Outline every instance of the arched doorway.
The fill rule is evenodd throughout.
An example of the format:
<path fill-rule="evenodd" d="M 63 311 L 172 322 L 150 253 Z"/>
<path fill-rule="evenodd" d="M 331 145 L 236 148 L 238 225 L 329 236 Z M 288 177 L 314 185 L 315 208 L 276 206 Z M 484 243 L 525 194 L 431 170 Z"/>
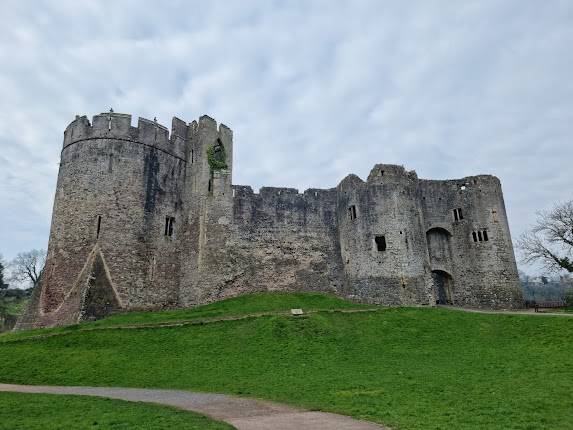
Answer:
<path fill-rule="evenodd" d="M 446 272 L 442 270 L 432 270 L 432 276 L 434 287 L 434 291 L 436 300 L 436 304 L 447 305 L 453 305 L 453 293 L 454 289 L 452 276 Z"/>
<path fill-rule="evenodd" d="M 450 271 L 452 262 L 452 255 L 450 239 L 452 235 L 449 231 L 444 228 L 438 227 L 430 228 L 426 233 L 426 238 L 431 265 L 433 269 L 440 269 Z"/>
<path fill-rule="evenodd" d="M 451 242 L 452 234 L 445 228 L 436 226 L 426 231 L 426 237 L 432 277 L 436 304 L 449 305 L 454 304 L 454 281 L 452 276 L 453 262 L 453 255 L 451 247 Z"/>

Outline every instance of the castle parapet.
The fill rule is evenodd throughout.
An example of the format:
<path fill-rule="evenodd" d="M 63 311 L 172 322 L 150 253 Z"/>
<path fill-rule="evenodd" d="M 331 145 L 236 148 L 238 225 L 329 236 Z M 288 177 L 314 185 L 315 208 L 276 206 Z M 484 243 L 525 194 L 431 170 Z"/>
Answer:
<path fill-rule="evenodd" d="M 367 180 L 368 184 L 380 184 L 402 182 L 416 181 L 418 178 L 415 171 L 407 171 L 402 165 L 380 164 L 376 164 L 371 170 Z"/>
<path fill-rule="evenodd" d="M 147 145 L 185 160 L 186 156 L 185 144 L 188 127 L 185 122 L 177 118 L 173 118 L 171 136 L 167 127 L 160 124 L 155 120 L 150 120 L 140 117 L 136 128 L 131 125 L 131 115 L 111 112 L 94 115 L 91 125 L 86 116 L 76 117 L 66 129 L 64 137 L 64 148 L 78 142 L 93 139 L 114 139 Z"/>
<path fill-rule="evenodd" d="M 476 193 L 487 192 L 485 193 L 501 194 L 501 182 L 496 176 L 490 175 L 475 175 L 457 179 L 437 180 L 421 179 L 419 183 L 422 191 L 426 193 L 441 193 L 445 192 L 470 195 Z"/>
<path fill-rule="evenodd" d="M 230 142 L 232 139 L 232 131 L 229 127 L 222 123 L 218 125 L 216 120 L 211 117 L 207 115 L 202 115 L 198 121 L 192 121 L 189 125 L 191 135 L 192 134 L 199 133 L 203 132 L 216 133 L 223 139 L 228 139 Z"/>
<path fill-rule="evenodd" d="M 259 192 L 261 196 L 265 199 L 270 198 L 270 199 L 279 197 L 280 196 L 286 196 L 299 195 L 299 190 L 294 188 L 274 187 L 262 187 Z"/>
<path fill-rule="evenodd" d="M 76 117 L 67 127 L 64 132 L 64 148 L 72 142 L 83 139 L 89 136 L 91 129 L 91 124 L 86 115 L 82 116 L 76 115 Z"/>

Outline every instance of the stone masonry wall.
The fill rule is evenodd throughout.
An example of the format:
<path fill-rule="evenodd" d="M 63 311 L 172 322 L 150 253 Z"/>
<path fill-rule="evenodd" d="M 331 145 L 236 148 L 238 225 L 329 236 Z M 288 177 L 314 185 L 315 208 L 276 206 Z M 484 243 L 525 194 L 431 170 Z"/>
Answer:
<path fill-rule="evenodd" d="M 76 322 L 80 317 L 97 254 L 105 263 L 105 283 L 112 289 L 121 309 L 172 307 L 176 305 L 179 282 L 179 254 L 171 238 L 164 235 L 165 216 L 178 216 L 182 209 L 182 188 L 185 178 L 184 143 L 173 132 L 171 141 L 165 128 L 153 122 L 140 119 L 137 128 L 131 126 L 131 116 L 111 113 L 94 116 L 93 125 L 84 117 L 77 119 L 66 129 L 54 206 L 46 267 L 36 307 L 29 307 L 36 325 L 50 325 Z"/>
<path fill-rule="evenodd" d="M 450 233 L 451 260 L 433 265 L 432 270 L 437 269 L 444 270 L 452 275 L 454 282 L 454 303 L 463 306 L 493 308 L 522 306 L 522 299 L 518 279 L 516 265 L 500 182 L 495 176 L 481 175 L 458 180 L 442 181 L 421 180 L 419 185 L 426 231 L 437 228 L 446 230 Z M 454 209 L 461 209 L 463 219 L 455 220 Z M 473 233 L 481 234 L 482 240 L 474 241 Z M 485 241 L 484 230 L 488 236 Z"/>
<path fill-rule="evenodd" d="M 430 280 L 425 238 L 421 218 L 421 208 L 416 198 L 417 178 L 414 173 L 406 172 L 401 166 L 379 165 L 373 168 L 366 183 L 352 174 L 344 179 L 338 187 L 338 217 L 342 257 L 345 267 L 345 295 L 362 301 L 392 305 L 409 304 L 419 304 L 426 305 L 432 303 L 432 291 L 429 284 Z M 377 237 L 381 244 L 377 245 Z"/>
<path fill-rule="evenodd" d="M 296 189 L 263 187 L 257 194 L 248 186 L 232 185 L 233 131 L 206 115 L 188 124 L 174 117 L 170 131 L 156 122 L 140 118 L 136 127 L 131 126 L 131 116 L 111 112 L 94 116 L 92 122 L 79 116 L 66 128 L 54 205 L 45 274 L 17 328 L 60 325 L 101 317 L 110 312 L 138 309 L 157 309 L 193 306 L 254 291 L 321 291 L 364 302 L 392 305 L 434 305 L 437 301 L 472 307 L 505 308 L 522 306 L 516 266 L 499 179 L 486 175 L 443 181 L 422 180 L 401 166 L 377 164 L 365 181 L 351 174 L 333 189 L 310 189 L 301 194 Z"/>

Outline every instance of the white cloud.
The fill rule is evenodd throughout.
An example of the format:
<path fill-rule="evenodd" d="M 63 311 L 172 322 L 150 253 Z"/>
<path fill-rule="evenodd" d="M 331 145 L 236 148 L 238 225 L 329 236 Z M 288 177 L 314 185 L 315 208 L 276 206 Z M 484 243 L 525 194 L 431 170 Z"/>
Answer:
<path fill-rule="evenodd" d="M 232 127 L 235 135 L 235 182 L 254 186 L 333 187 L 350 171 L 365 178 L 375 161 L 403 164 L 425 178 L 452 178 L 487 172 L 501 177 L 514 238 L 532 222 L 536 209 L 549 207 L 554 201 L 570 199 L 573 174 L 569 166 L 573 153 L 573 72 L 573 6 L 570 2 L 470 1 L 458 4 L 447 1 L 391 2 L 370 1 L 326 2 L 288 1 L 163 2 L 125 1 L 112 2 L 32 1 L 6 1 L 3 6 L 4 21 L 11 24 L 0 29 L 0 195 L 0 251 L 9 257 L 24 249 L 46 246 L 62 131 L 75 114 L 93 115 L 112 106 L 116 111 L 154 118 L 168 125 L 173 115 L 189 121 L 205 113 Z"/>

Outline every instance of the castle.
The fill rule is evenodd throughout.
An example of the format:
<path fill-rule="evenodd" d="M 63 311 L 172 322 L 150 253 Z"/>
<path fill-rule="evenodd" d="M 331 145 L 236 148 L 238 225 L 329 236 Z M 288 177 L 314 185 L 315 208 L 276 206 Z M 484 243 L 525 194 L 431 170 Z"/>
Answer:
<path fill-rule="evenodd" d="M 439 303 L 482 308 L 517 308 L 523 304 L 500 182 L 495 176 L 481 175 L 454 180 L 425 180 L 398 165 L 375 164 L 366 181 L 350 174 L 333 189 L 309 189 L 300 194 L 296 189 L 263 187 L 257 194 L 248 186 L 232 185 L 233 131 L 205 115 L 189 124 L 174 117 L 170 131 L 156 122 L 140 118 L 136 127 L 131 126 L 131 115 L 109 112 L 94 116 L 92 122 L 80 115 L 65 129 L 45 270 L 18 328 L 61 325 L 100 318 L 114 311 L 189 307 L 255 291 L 318 291 L 363 302 L 391 305 L 434 305 Z"/>

